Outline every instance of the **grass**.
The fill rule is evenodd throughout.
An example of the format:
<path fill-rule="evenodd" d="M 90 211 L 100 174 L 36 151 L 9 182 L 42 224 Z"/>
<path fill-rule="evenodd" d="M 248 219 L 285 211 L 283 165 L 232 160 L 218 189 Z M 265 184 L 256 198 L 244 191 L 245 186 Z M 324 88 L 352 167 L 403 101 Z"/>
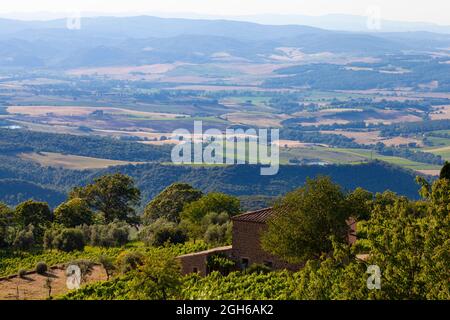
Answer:
<path fill-rule="evenodd" d="M 299 148 L 283 149 L 280 151 L 281 157 L 281 164 L 285 164 L 289 162 L 289 159 L 310 160 L 315 160 L 322 161 L 333 164 L 356 164 L 366 162 L 370 160 L 380 160 L 406 168 L 418 171 L 419 170 L 436 170 L 440 169 L 440 166 L 421 163 L 398 157 L 381 155 L 371 150 L 365 149 L 328 148 L 324 147 L 313 147 L 309 148 Z M 448 150 L 450 156 L 450 149 L 449 151 Z"/>
<path fill-rule="evenodd" d="M 429 170 L 440 170 L 441 166 L 422 163 L 413 161 L 399 157 L 381 155 L 371 150 L 365 149 L 330 148 L 318 146 L 294 148 L 280 148 L 280 165 L 286 165 L 291 164 L 290 160 L 300 160 L 312 162 L 323 162 L 331 164 L 359 164 L 367 162 L 371 160 L 379 160 L 416 171 Z M 248 149 L 248 141 L 245 145 L 237 144 L 237 159 L 255 162 L 261 162 L 258 154 L 249 156 Z M 235 158 L 235 153 L 230 151 L 226 152 L 220 152 L 219 148 L 215 151 L 218 152 L 218 156 L 227 156 L 231 158 Z M 196 166 L 223 166 L 227 164 L 193 164 Z M 447 153 L 450 157 L 450 148 Z M 263 164 L 269 164 L 266 160 Z M 167 163 L 169 166 L 173 163 Z"/>
<path fill-rule="evenodd" d="M 363 156 L 368 160 L 379 160 L 414 170 L 431 170 L 440 169 L 440 166 L 427 164 L 422 163 L 409 160 L 404 158 L 392 156 L 387 156 L 381 155 L 371 150 L 363 149 L 335 149 L 341 152 L 346 153 Z"/>
<path fill-rule="evenodd" d="M 281 164 L 285 164 L 289 163 L 289 159 L 306 160 L 317 160 L 333 164 L 337 164 L 360 163 L 366 161 L 368 158 L 358 154 L 353 154 L 349 152 L 342 152 L 338 150 L 332 148 L 318 147 L 311 147 L 307 148 L 298 148 L 280 149 L 281 160 Z"/>
<path fill-rule="evenodd" d="M 444 160 L 450 160 L 450 139 L 432 136 L 428 136 L 427 139 L 432 145 L 431 147 L 423 148 L 422 151 L 433 153 L 433 154 L 441 156 Z M 440 131 L 435 131 L 431 133 L 444 134 L 450 134 L 450 130 L 438 130 Z"/>
<path fill-rule="evenodd" d="M 434 146 L 426 149 L 435 149 L 439 147 L 446 147 L 450 146 L 450 139 L 443 138 L 430 136 L 431 137 L 427 137 L 427 140 Z"/>
<path fill-rule="evenodd" d="M 443 148 L 431 150 L 428 150 L 428 152 L 433 153 L 433 154 L 441 156 L 444 160 L 450 161 L 450 146 L 446 147 L 448 148 Z"/>

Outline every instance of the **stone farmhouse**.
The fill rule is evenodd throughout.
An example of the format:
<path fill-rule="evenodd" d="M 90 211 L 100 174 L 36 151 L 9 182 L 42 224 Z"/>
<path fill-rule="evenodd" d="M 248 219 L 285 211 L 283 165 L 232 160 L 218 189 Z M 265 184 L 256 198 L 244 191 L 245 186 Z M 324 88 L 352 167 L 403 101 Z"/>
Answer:
<path fill-rule="evenodd" d="M 207 265 L 208 257 L 217 254 L 223 254 L 235 261 L 240 269 L 244 269 L 253 264 L 263 264 L 275 270 L 280 269 L 285 269 L 294 271 L 299 269 L 301 266 L 287 263 L 264 251 L 261 246 L 261 235 L 267 228 L 267 222 L 274 214 L 273 208 L 267 208 L 249 212 L 232 217 L 233 226 L 232 235 L 232 245 L 230 246 L 216 248 L 205 251 L 179 256 L 182 268 L 182 274 L 197 273 L 203 276 L 207 275 L 209 272 Z M 350 231 L 348 238 L 349 243 L 353 243 L 356 239 L 356 221 L 349 221 Z"/>

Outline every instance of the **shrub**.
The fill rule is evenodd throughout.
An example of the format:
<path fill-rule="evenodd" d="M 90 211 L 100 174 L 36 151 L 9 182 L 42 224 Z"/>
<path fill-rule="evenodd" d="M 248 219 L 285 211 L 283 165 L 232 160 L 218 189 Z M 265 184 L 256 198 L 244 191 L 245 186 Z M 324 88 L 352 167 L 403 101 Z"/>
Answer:
<path fill-rule="evenodd" d="M 35 245 L 34 228 L 33 226 L 28 226 L 27 228 L 18 232 L 15 238 L 13 243 L 13 247 L 20 250 L 28 250 L 32 248 Z"/>
<path fill-rule="evenodd" d="M 100 225 L 84 226 L 80 228 L 90 245 L 94 246 L 111 247 L 116 247 L 125 245 L 129 241 L 130 231 L 130 227 L 126 223 L 117 221 L 109 224 Z"/>
<path fill-rule="evenodd" d="M 54 244 L 53 242 L 56 236 L 58 235 L 59 231 L 58 229 L 47 229 L 44 234 L 43 241 L 43 242 L 44 249 L 54 249 Z"/>
<path fill-rule="evenodd" d="M 129 284 L 131 299 L 146 300 L 167 300 L 173 297 L 180 292 L 182 282 L 181 279 L 181 266 L 180 261 L 175 258 L 168 250 L 160 250 L 159 252 L 155 251 L 148 253 L 143 265 L 139 268 L 139 272 L 133 277 Z"/>
<path fill-rule="evenodd" d="M 215 212 L 209 212 L 199 220 L 201 221 L 189 219 L 185 217 L 180 224 L 183 228 L 183 229 L 188 231 L 189 237 L 195 239 L 203 239 L 207 243 L 216 245 L 227 244 L 231 242 L 232 225 L 230 220 L 230 216 L 228 213 L 224 212 L 219 213 Z"/>
<path fill-rule="evenodd" d="M 52 243 L 52 247 L 65 252 L 69 252 L 77 250 L 82 251 L 85 245 L 85 242 L 83 234 L 80 230 L 76 229 L 60 229 L 54 236 Z"/>
<path fill-rule="evenodd" d="M 24 279 L 27 273 L 27 270 L 21 269 L 18 271 L 18 276 L 23 279 L 23 277 Z"/>
<path fill-rule="evenodd" d="M 105 255 L 101 255 L 99 258 L 99 263 L 101 264 L 105 271 L 107 276 L 107 280 L 109 280 L 110 276 L 112 275 L 116 268 L 111 257 Z"/>
<path fill-rule="evenodd" d="M 176 244 L 183 243 L 187 241 L 187 236 L 186 232 L 175 224 L 164 219 L 159 219 L 147 227 L 145 227 L 141 230 L 139 234 L 139 239 L 147 245 L 154 246 L 162 246 L 166 243 Z"/>
<path fill-rule="evenodd" d="M 44 275 L 47 273 L 48 267 L 46 263 L 44 262 L 38 262 L 36 265 L 35 270 L 37 274 Z"/>
<path fill-rule="evenodd" d="M 205 242 L 208 243 L 216 245 L 222 245 L 231 243 L 232 231 L 232 226 L 231 222 L 227 222 L 227 223 L 221 225 L 215 224 L 209 225 L 206 230 L 204 237 Z"/>
<path fill-rule="evenodd" d="M 247 274 L 251 274 L 255 273 L 256 274 L 266 274 L 272 271 L 272 270 L 270 267 L 263 264 L 253 264 L 245 270 L 246 275 Z"/>
<path fill-rule="evenodd" d="M 207 225 L 215 224 L 220 225 L 227 223 L 229 220 L 230 222 L 230 216 L 225 212 L 219 213 L 213 212 L 209 212 L 211 213 L 206 214 L 204 218 L 202 220 L 202 224 Z"/>
<path fill-rule="evenodd" d="M 215 254 L 208 257 L 207 261 L 207 265 L 209 272 L 218 271 L 222 274 L 225 275 L 229 274 L 234 268 L 235 270 L 236 262 L 231 259 L 224 254 L 220 253 L 219 254 Z"/>
<path fill-rule="evenodd" d="M 116 263 L 121 273 L 126 273 L 130 271 L 135 270 L 144 263 L 144 257 L 141 253 L 137 252 L 122 252 L 117 258 L 117 263 Z"/>

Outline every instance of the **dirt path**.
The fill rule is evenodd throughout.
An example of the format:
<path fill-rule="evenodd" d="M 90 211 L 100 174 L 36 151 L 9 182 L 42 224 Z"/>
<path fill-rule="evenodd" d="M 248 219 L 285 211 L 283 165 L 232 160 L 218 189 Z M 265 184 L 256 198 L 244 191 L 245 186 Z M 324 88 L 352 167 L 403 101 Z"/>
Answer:
<path fill-rule="evenodd" d="M 66 279 L 65 270 L 61 269 L 51 269 L 46 276 L 39 275 L 35 273 L 27 275 L 24 279 L 17 277 L 0 281 L 0 300 L 42 300 L 48 298 L 48 290 L 45 286 L 47 278 L 52 279 L 52 296 L 60 295 L 68 292 L 66 285 Z M 86 283 L 94 282 L 104 280 L 106 280 L 106 275 L 102 267 L 95 266 L 91 274 L 87 278 Z"/>

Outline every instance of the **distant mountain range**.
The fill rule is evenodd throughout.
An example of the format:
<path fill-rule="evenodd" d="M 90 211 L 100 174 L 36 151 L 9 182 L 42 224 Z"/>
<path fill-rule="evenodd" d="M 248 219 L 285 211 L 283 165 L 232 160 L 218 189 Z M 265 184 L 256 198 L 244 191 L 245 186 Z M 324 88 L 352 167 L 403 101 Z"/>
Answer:
<path fill-rule="evenodd" d="M 66 18 L 48 21 L 25 21 L 0 19 L 0 66 L 43 67 L 70 67 L 157 63 L 178 61 L 197 62 L 207 62 L 212 60 L 215 53 L 226 53 L 233 56 L 255 62 L 263 61 L 281 47 L 294 47 L 306 53 L 330 52 L 339 54 L 366 55 L 376 55 L 400 52 L 406 50 L 431 51 L 443 48 L 450 48 L 450 34 L 443 34 L 424 32 L 395 33 L 391 32 L 366 33 L 360 32 L 332 31 L 308 26 L 294 25 L 265 25 L 241 21 L 162 18 L 146 16 L 116 18 L 114 17 L 82 18 L 80 30 L 67 29 Z"/>
<path fill-rule="evenodd" d="M 239 16 L 231 17 L 232 20 L 253 22 L 263 24 L 284 25 L 288 24 L 305 25 L 324 29 L 355 32 L 415 32 L 420 31 L 446 34 L 450 34 L 450 26 L 446 26 L 425 22 L 417 22 L 397 21 L 380 19 L 380 30 L 372 29 L 368 29 L 368 16 L 363 16 L 340 14 L 332 14 L 320 16 L 292 15 L 273 15 L 267 14 L 265 15 Z"/>
<path fill-rule="evenodd" d="M 210 15 L 191 13 L 172 13 L 154 12 L 137 14 L 133 14 L 129 13 L 115 13 L 114 16 L 121 17 L 144 15 L 154 16 L 164 18 L 202 19 L 205 20 L 229 20 L 250 22 L 268 25 L 302 25 L 331 30 L 358 32 L 367 32 L 376 31 L 367 28 L 368 16 L 363 16 L 344 14 L 332 14 L 317 16 L 313 16 L 294 14 L 269 14 L 247 15 L 236 16 L 224 15 Z M 381 32 L 413 32 L 420 31 L 449 34 L 450 32 L 450 25 L 441 25 L 429 22 L 419 22 L 400 21 L 381 19 Z M 64 19 L 69 14 L 62 12 L 36 12 L 32 13 L 19 13 L 3 14 L 2 17 L 10 19 L 27 20 L 51 20 Z M 82 12 L 82 16 L 91 18 L 94 17 L 108 16 L 109 15 L 101 12 Z"/>

